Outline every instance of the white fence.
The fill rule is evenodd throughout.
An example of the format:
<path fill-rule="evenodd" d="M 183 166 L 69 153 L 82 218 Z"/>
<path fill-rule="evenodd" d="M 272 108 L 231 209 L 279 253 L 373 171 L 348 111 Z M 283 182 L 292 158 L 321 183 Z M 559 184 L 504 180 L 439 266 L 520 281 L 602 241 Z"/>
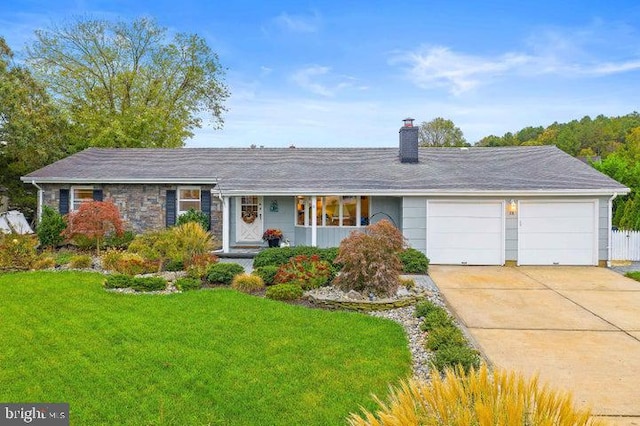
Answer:
<path fill-rule="evenodd" d="M 640 231 L 635 231 L 615 230 L 611 232 L 611 260 L 617 260 L 640 261 Z"/>

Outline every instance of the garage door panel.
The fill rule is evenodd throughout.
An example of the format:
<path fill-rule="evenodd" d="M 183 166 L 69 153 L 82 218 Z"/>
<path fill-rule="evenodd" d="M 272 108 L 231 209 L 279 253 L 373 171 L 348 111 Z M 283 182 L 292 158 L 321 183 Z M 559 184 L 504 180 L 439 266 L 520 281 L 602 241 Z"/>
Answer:
<path fill-rule="evenodd" d="M 428 203 L 427 244 L 427 254 L 433 264 L 439 264 L 499 265 L 503 263 L 503 242 L 504 236 L 503 203 L 498 201 L 471 203 L 470 202 L 432 202 Z"/>
<path fill-rule="evenodd" d="M 596 239 L 597 234 L 595 201 L 577 202 L 560 202 L 521 202 L 519 212 L 519 236 L 518 263 L 522 265 L 549 265 L 553 264 L 570 265 L 592 265 L 598 262 L 595 256 L 597 254 Z"/>
<path fill-rule="evenodd" d="M 430 215 L 429 226 L 437 232 L 449 232 L 453 233 L 472 232 L 482 232 L 486 230 L 493 230 L 500 229 L 502 222 L 501 218 L 432 218 Z"/>
<path fill-rule="evenodd" d="M 461 265 L 459 264 L 476 265 L 496 265 L 495 254 L 483 249 L 468 249 L 465 258 L 471 260 L 461 260 L 460 254 L 460 250 L 456 249 L 439 249 L 436 264 L 454 264 Z"/>
<path fill-rule="evenodd" d="M 429 247 L 435 249 L 442 249 L 446 248 L 459 249 L 480 249 L 499 250 L 502 246 L 500 241 L 501 235 L 500 233 L 435 233 L 430 234 Z"/>
<path fill-rule="evenodd" d="M 471 203 L 463 202 L 442 203 L 438 202 L 430 202 L 429 207 L 430 217 L 444 216 L 447 217 L 483 217 L 500 215 L 501 209 L 501 203 L 493 202 L 475 202 Z M 500 209 L 496 208 L 500 205 Z"/>
<path fill-rule="evenodd" d="M 544 252 L 525 264 L 530 265 L 591 265 L 591 263 L 585 263 L 585 259 L 591 255 L 591 250 L 574 250 L 568 251 L 565 249 L 545 249 Z"/>
<path fill-rule="evenodd" d="M 571 218 L 576 217 L 592 217 L 588 209 L 593 207 L 593 203 L 589 202 L 584 203 L 578 202 L 541 203 L 537 204 L 532 204 L 527 202 L 522 204 L 526 206 L 526 210 L 523 209 L 521 218 L 534 217 L 559 218 L 567 217 Z"/>
<path fill-rule="evenodd" d="M 531 233 L 576 233 L 585 232 L 585 229 L 592 229 L 593 225 L 593 218 L 576 217 L 578 218 L 524 218 L 520 220 L 522 232 Z"/>
<path fill-rule="evenodd" d="M 554 234 L 546 234 L 532 234 L 523 239 L 521 245 L 521 249 L 526 250 L 543 250 L 548 249 L 571 250 L 580 250 L 580 247 L 590 247 L 593 243 L 593 233 L 585 233 L 573 234 L 568 238 L 556 238 Z"/>

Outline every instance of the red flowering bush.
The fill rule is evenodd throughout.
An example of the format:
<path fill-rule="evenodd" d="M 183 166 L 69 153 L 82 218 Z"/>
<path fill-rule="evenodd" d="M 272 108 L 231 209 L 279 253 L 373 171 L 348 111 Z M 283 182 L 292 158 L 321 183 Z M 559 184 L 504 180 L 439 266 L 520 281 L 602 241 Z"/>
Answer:
<path fill-rule="evenodd" d="M 403 265 L 398 256 L 405 247 L 406 243 L 402 233 L 387 220 L 383 220 L 375 224 L 366 227 L 365 232 L 354 231 L 341 242 L 338 255 L 334 262 L 343 265 L 341 271 L 333 282 L 344 290 L 354 290 L 367 293 L 371 292 L 380 296 L 387 296 L 395 293 L 399 285 L 399 276 L 403 269 Z"/>
<path fill-rule="evenodd" d="M 299 255 L 293 257 L 279 268 L 274 279 L 275 284 L 290 283 L 294 283 L 307 290 L 326 285 L 329 281 L 332 274 L 332 270 L 331 266 L 327 261 L 321 260 L 318 255 L 307 256 L 305 255 Z"/>
<path fill-rule="evenodd" d="M 88 201 L 81 204 L 77 210 L 68 214 L 65 218 L 68 227 L 63 231 L 62 235 L 69 239 L 73 239 L 77 237 L 85 237 L 95 242 L 96 249 L 99 255 L 99 247 L 104 238 L 110 235 L 116 235 L 121 236 L 124 232 L 124 228 L 120 213 L 115 204 L 109 201 Z"/>

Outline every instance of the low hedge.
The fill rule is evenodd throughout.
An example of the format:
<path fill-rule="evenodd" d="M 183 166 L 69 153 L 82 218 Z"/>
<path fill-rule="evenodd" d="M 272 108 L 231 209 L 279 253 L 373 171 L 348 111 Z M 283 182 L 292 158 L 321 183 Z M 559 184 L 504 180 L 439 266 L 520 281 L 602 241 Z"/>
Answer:
<path fill-rule="evenodd" d="M 284 284 L 278 284 L 267 288 L 265 295 L 266 297 L 271 299 L 283 301 L 287 301 L 296 300 L 302 297 L 303 293 L 302 289 L 299 285 L 295 284 L 286 283 Z"/>
<path fill-rule="evenodd" d="M 178 290 L 183 291 L 198 290 L 202 285 L 201 280 L 195 278 L 187 277 L 181 277 L 176 280 L 175 285 Z"/>
<path fill-rule="evenodd" d="M 308 246 L 296 246 L 292 247 L 268 248 L 263 250 L 255 256 L 253 263 L 255 269 L 266 266 L 274 266 L 278 267 L 288 262 L 293 256 L 303 255 L 311 257 L 313 255 L 318 255 L 320 259 L 329 262 L 329 264 L 333 265 L 338 253 L 338 247 L 326 248 L 320 248 Z"/>
<path fill-rule="evenodd" d="M 428 332 L 425 344 L 425 348 L 434 352 L 433 363 L 439 372 L 444 372 L 447 367 L 455 368 L 459 365 L 466 373 L 472 368 L 478 368 L 480 364 L 480 359 L 479 352 L 469 346 L 461 330 L 455 326 L 454 322 L 445 309 L 429 301 L 417 303 L 416 307 L 415 316 L 423 318 L 421 325 L 421 329 Z"/>
<path fill-rule="evenodd" d="M 122 274 L 116 274 L 107 276 L 103 286 L 110 289 L 121 288 L 130 288 L 139 291 L 158 291 L 165 290 L 167 284 L 167 280 L 161 277 L 135 277 Z"/>

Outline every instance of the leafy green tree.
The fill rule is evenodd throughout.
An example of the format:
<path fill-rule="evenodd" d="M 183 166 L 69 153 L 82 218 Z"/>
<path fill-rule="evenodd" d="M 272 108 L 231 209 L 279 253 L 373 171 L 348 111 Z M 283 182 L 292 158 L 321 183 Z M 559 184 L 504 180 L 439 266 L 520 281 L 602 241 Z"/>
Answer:
<path fill-rule="evenodd" d="M 460 128 L 456 127 L 454 123 L 450 120 L 438 117 L 429 122 L 424 122 L 420 125 L 419 136 L 420 146 L 443 147 L 469 146 Z"/>
<path fill-rule="evenodd" d="M 2 37 L 0 37 L 0 186 L 8 189 L 10 207 L 21 211 L 30 218 L 35 210 L 35 188 L 30 185 L 25 185 L 18 179 L 24 175 L 64 156 L 63 142 L 66 129 L 66 122 L 53 104 L 44 87 L 35 80 L 29 71 L 13 62 L 13 53 Z"/>
<path fill-rule="evenodd" d="M 150 19 L 143 18 L 132 22 L 113 22 L 94 19 L 78 20 L 70 24 L 36 31 L 36 41 L 28 50 L 29 62 L 40 79 L 46 81 L 74 125 L 72 142 L 76 151 L 90 146 L 109 147 L 181 147 L 194 130 L 202 125 L 201 112 L 209 112 L 216 126 L 222 126 L 223 101 L 229 96 L 223 81 L 223 72 L 217 56 L 199 35 L 178 33 L 169 41 L 165 30 Z"/>

